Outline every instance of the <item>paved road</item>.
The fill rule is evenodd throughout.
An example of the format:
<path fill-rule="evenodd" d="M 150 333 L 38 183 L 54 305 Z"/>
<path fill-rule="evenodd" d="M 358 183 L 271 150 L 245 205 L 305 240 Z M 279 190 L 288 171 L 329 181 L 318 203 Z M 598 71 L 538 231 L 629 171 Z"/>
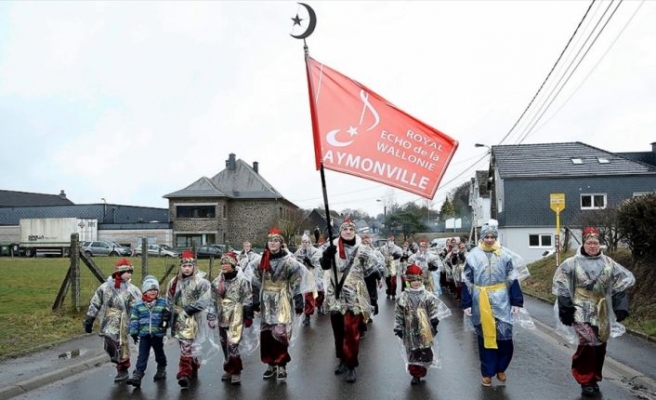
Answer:
<path fill-rule="evenodd" d="M 165 347 L 170 365 L 166 382 L 156 383 L 151 380 L 156 368 L 152 356 L 140 391 L 129 386 L 112 384 L 115 369 L 109 364 L 65 374 L 56 382 L 20 395 L 15 399 L 198 399 L 219 398 L 242 399 L 329 399 L 346 398 L 350 400 L 415 398 L 430 399 L 580 399 L 580 389 L 570 375 L 570 357 L 573 351 L 557 343 L 553 337 L 539 329 L 517 333 L 515 357 L 508 371 L 508 383 L 504 386 L 496 384 L 491 388 L 481 388 L 475 337 L 462 329 L 462 314 L 456 304 L 449 299 L 444 300 L 452 308 L 453 316 L 443 321 L 438 328 L 439 353 L 443 362 L 442 369 L 431 369 L 425 383 L 418 386 L 410 386 L 410 377 L 404 369 L 400 343 L 392 334 L 393 301 L 381 299 L 381 313 L 370 327 L 369 332 L 362 342 L 357 384 L 348 384 L 332 373 L 335 363 L 329 319 L 325 316 L 314 316 L 310 328 L 303 328 L 291 352 L 293 360 L 288 367 L 289 378 L 286 386 L 262 380 L 261 375 L 265 368 L 256 354 L 245 358 L 241 387 L 235 387 L 220 381 L 222 357 L 214 353 L 201 369 L 199 378 L 189 390 L 181 391 L 175 379 L 178 351 L 174 341 Z M 633 369 L 611 361 L 605 371 L 605 380 L 600 384 L 604 399 L 656 399 L 652 393 L 631 381 Z M 643 361 L 638 361 L 636 366 L 650 370 L 644 375 L 653 376 L 652 364 L 646 363 L 645 358 L 655 359 L 656 351 L 653 344 L 644 341 L 635 351 L 642 354 Z M 548 315 L 549 305 L 528 299 L 527 306 L 539 318 Z M 615 355 L 620 348 L 615 341 L 609 347 L 609 354 Z M 634 337 L 623 344 L 632 349 Z M 101 348 L 101 339 L 95 336 L 95 346 Z"/>

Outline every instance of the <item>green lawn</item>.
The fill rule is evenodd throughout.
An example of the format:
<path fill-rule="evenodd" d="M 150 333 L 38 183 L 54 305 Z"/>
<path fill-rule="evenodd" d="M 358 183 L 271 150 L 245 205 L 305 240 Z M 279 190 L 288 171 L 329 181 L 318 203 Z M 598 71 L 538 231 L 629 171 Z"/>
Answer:
<path fill-rule="evenodd" d="M 73 309 L 72 292 L 70 286 L 62 308 L 55 311 L 51 310 L 70 264 L 70 259 L 52 258 L 16 258 L 0 257 L 0 325 L 0 358 L 28 351 L 37 346 L 83 334 L 82 323 L 91 297 L 100 283 L 84 264 L 80 265 L 81 308 L 79 312 Z M 174 273 L 177 272 L 178 259 L 164 258 L 149 258 L 149 273 L 161 280 L 168 266 L 175 263 Z M 93 259 L 105 276 L 110 276 L 117 258 L 113 257 L 97 257 Z M 135 266 L 135 271 L 132 282 L 139 287 L 142 279 L 141 258 L 134 256 L 131 260 Z M 208 272 L 209 260 L 200 260 L 198 268 Z M 213 265 L 213 276 L 218 273 L 218 262 Z M 161 291 L 165 290 L 166 282 L 162 284 Z"/>

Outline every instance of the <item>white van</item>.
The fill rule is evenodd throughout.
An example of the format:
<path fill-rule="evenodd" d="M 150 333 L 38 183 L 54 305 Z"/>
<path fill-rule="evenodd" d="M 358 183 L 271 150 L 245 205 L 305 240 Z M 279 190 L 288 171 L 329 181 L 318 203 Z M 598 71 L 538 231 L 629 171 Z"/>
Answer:
<path fill-rule="evenodd" d="M 447 243 L 451 241 L 451 239 L 456 239 L 456 244 L 460 242 L 460 238 L 458 237 L 445 237 L 443 238 L 436 238 L 431 241 L 430 247 L 433 248 L 437 247 L 438 248 L 442 249 L 446 247 Z"/>

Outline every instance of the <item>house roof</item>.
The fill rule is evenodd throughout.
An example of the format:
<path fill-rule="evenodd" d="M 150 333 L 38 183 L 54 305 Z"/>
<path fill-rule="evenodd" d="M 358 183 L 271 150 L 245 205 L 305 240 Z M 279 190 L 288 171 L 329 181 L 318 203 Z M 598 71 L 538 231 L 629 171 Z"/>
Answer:
<path fill-rule="evenodd" d="M 176 198 L 199 197 L 227 197 L 225 193 L 220 190 L 214 183 L 213 181 L 208 178 L 203 176 L 193 183 L 185 188 L 165 195 L 164 198 Z"/>
<path fill-rule="evenodd" d="M 529 144 L 492 146 L 492 154 L 501 178 L 526 177 L 541 177 L 592 176 L 656 174 L 656 167 L 636 161 L 630 160 L 617 154 L 611 153 L 580 142 Z"/>
<path fill-rule="evenodd" d="M 0 207 L 20 207 L 43 206 L 52 206 L 73 205 L 73 202 L 66 198 L 65 192 L 63 191 L 58 195 L 37 193 L 33 193 L 17 191 L 0 190 Z"/>
<path fill-rule="evenodd" d="M 257 172 L 249 165 L 241 159 L 236 160 L 234 169 L 227 168 L 220 172 L 212 178 L 212 182 L 222 191 L 230 197 L 238 199 L 269 199 L 284 198 L 281 194 Z"/>
<path fill-rule="evenodd" d="M 239 158 L 234 163 L 234 168 L 230 166 L 219 173 L 210 179 L 206 177 L 202 177 L 184 189 L 173 192 L 162 197 L 166 198 L 211 197 L 225 197 L 235 199 L 282 199 L 283 197 L 279 192 L 248 164 Z"/>
<path fill-rule="evenodd" d="M 31 218 L 67 218 L 96 219 L 102 224 L 104 219 L 105 223 L 112 224 L 153 223 L 155 222 L 168 225 L 169 221 L 168 209 L 164 208 L 159 208 L 132 206 L 113 204 L 81 204 L 79 205 L 55 206 L 33 207 L 12 207 L 0 208 L 0 226 L 10 226 L 19 224 L 20 219 Z"/>

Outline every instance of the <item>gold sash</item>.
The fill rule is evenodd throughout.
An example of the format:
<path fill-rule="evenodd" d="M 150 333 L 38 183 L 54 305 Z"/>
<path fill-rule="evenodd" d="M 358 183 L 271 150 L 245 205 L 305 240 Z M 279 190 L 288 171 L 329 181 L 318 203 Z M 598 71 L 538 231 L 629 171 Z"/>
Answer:
<path fill-rule="evenodd" d="M 417 309 L 417 314 L 419 329 L 419 340 L 421 348 L 430 347 L 433 341 L 433 336 L 431 326 L 425 309 L 421 307 Z"/>
<path fill-rule="evenodd" d="M 173 309 L 178 318 L 177 319 L 175 328 L 176 332 L 176 338 L 183 339 L 194 339 L 198 333 L 198 325 L 194 317 L 187 315 L 183 308 L 175 305 L 174 304 Z"/>
<path fill-rule="evenodd" d="M 505 290 L 507 285 L 503 283 L 487 286 L 476 286 L 479 290 L 479 309 L 484 340 L 484 347 L 488 349 L 498 349 L 496 338 L 496 329 L 495 322 L 488 296 L 488 291 Z"/>
<path fill-rule="evenodd" d="M 588 302 L 597 306 L 598 324 L 599 331 L 598 336 L 601 342 L 607 342 L 610 336 L 610 322 L 608 318 L 609 311 L 606 296 L 602 293 L 596 293 L 592 291 L 581 288 L 576 288 L 575 295 L 576 297 Z"/>
<path fill-rule="evenodd" d="M 292 315 L 291 304 L 290 300 L 288 296 L 287 285 L 286 281 L 273 282 L 272 280 L 264 280 L 263 291 L 268 292 L 279 295 L 277 304 L 278 308 L 278 323 L 284 324 L 288 324 L 292 322 Z"/>
<path fill-rule="evenodd" d="M 111 307 L 107 307 L 106 316 L 110 321 L 118 321 L 117 343 L 118 351 L 118 355 L 121 361 L 130 358 L 130 351 L 127 340 L 129 328 L 129 319 L 126 314 L 125 310 L 120 309 Z"/>
<path fill-rule="evenodd" d="M 229 326 L 227 334 L 229 343 L 239 343 L 241 339 L 244 327 L 243 322 L 243 309 L 240 303 L 234 301 L 226 298 L 221 300 L 224 313 L 232 312 L 232 317 Z"/>

